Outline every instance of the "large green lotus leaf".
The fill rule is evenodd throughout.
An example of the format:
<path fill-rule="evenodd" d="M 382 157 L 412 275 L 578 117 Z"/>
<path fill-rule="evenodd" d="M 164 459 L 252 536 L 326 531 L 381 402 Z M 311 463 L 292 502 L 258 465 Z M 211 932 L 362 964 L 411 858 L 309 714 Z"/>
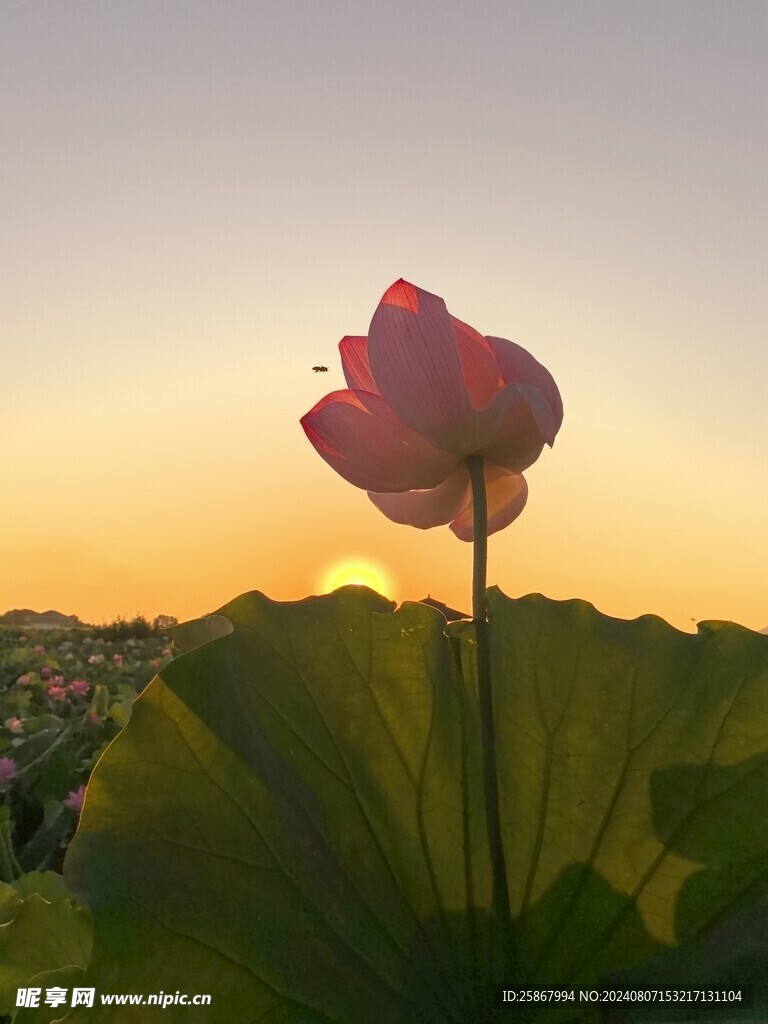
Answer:
<path fill-rule="evenodd" d="M 77 906 L 60 876 L 52 872 L 32 872 L 22 876 L 11 884 L 0 883 L 0 1014 L 11 1014 L 15 1008 L 18 988 L 36 984 L 41 972 L 66 968 L 85 968 L 90 959 L 92 943 L 92 923 L 87 907 Z"/>
<path fill-rule="evenodd" d="M 179 650 L 188 652 L 232 632 L 232 623 L 223 616 L 214 614 L 198 619 L 176 625 L 169 630 L 174 644 Z"/>
<path fill-rule="evenodd" d="M 234 629 L 174 660 L 137 700 L 130 723 L 97 764 L 65 869 L 68 883 L 96 915 L 95 953 L 88 976 L 99 992 L 210 993 L 213 1003 L 204 1009 L 143 1007 L 142 1021 L 267 1022 L 295 1024 L 485 1021 L 510 1018 L 510 1009 L 488 993 L 488 965 L 495 961 L 490 924 L 490 871 L 485 834 L 471 625 L 451 625 L 424 604 L 399 608 L 361 588 L 345 588 L 330 596 L 280 604 L 250 593 L 219 610 Z M 755 821 L 768 796 L 768 638 L 734 626 L 711 624 L 691 637 L 650 616 L 629 623 L 605 617 L 583 601 L 553 602 L 535 595 L 512 602 L 495 589 L 489 593 L 501 811 L 515 933 L 515 955 L 496 977 L 509 986 L 587 986 L 675 956 L 684 958 L 689 983 L 714 984 L 713 963 L 695 952 L 705 937 L 744 923 L 749 937 L 733 952 L 718 939 L 719 974 L 768 955 L 747 890 L 763 900 L 768 844 Z M 583 1004 L 516 1007 L 515 1020 L 585 1020 Z M 135 1022 L 135 1008 L 102 1008 L 100 1020 Z"/>

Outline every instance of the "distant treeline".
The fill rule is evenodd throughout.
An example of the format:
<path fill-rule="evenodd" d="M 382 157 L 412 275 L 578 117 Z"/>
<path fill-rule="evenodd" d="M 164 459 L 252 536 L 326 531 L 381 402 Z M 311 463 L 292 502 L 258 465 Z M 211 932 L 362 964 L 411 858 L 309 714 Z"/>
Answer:
<path fill-rule="evenodd" d="M 109 623 L 96 624 L 84 623 L 75 616 L 68 616 L 53 610 L 40 613 L 27 609 L 15 609 L 0 616 L 0 626 L 11 627 L 18 629 L 76 629 L 87 630 L 92 636 L 106 640 L 119 640 L 131 637 L 139 639 L 152 636 L 166 631 L 179 621 L 174 616 L 160 615 L 150 621 L 143 614 L 137 614 L 131 619 L 120 617 Z"/>

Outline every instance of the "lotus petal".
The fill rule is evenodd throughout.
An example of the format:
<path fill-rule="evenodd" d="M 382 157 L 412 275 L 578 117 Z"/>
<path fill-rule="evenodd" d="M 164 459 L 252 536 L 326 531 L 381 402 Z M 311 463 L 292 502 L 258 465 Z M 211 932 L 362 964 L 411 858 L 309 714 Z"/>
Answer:
<path fill-rule="evenodd" d="M 551 441 L 547 436 L 543 439 L 551 446 L 555 436 L 561 426 L 563 417 L 563 406 L 559 390 L 550 372 L 526 350 L 515 343 L 505 339 L 489 336 L 487 340 L 493 349 L 502 378 L 506 384 L 514 383 L 529 386 L 538 390 L 544 397 L 552 413 L 552 426 Z"/>
<path fill-rule="evenodd" d="M 367 336 L 345 336 L 339 344 L 339 348 L 345 379 L 349 388 L 369 393 L 378 394 L 379 390 L 371 373 L 367 349 Z"/>
<path fill-rule="evenodd" d="M 438 486 L 430 489 L 411 490 L 399 493 L 377 493 L 369 492 L 368 496 L 376 507 L 388 518 L 397 523 L 423 529 L 447 524 L 456 517 L 471 499 L 469 473 L 463 464 L 451 476 Z"/>
<path fill-rule="evenodd" d="M 399 418 L 438 447 L 454 451 L 473 412 L 462 374 L 461 361 L 451 318 L 442 299 L 399 280 L 384 295 L 373 317 L 368 336 L 368 355 L 371 371 L 381 393 Z"/>
<path fill-rule="evenodd" d="M 484 471 L 487 507 L 487 535 L 489 536 L 507 526 L 519 516 L 526 504 L 528 493 L 527 483 L 521 474 L 509 472 L 498 467 L 485 465 Z M 450 528 L 460 540 L 470 542 L 474 540 L 473 523 L 473 507 L 471 502 L 450 524 Z"/>
<path fill-rule="evenodd" d="M 329 393 L 300 421 L 311 443 L 327 463 L 347 481 L 360 488 L 380 492 L 391 492 L 433 487 L 445 480 L 456 468 L 456 458 L 435 448 L 398 419 L 381 396 L 368 393 L 343 390 Z"/>

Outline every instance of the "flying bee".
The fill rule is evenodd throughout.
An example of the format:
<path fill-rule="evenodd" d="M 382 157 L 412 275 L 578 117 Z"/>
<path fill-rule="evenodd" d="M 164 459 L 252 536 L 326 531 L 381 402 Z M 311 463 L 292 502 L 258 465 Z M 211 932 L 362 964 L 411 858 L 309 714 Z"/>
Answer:
<path fill-rule="evenodd" d="M 320 372 L 325 373 L 323 372 L 328 372 L 328 367 L 326 366 L 313 366 L 312 368 L 315 373 Z"/>

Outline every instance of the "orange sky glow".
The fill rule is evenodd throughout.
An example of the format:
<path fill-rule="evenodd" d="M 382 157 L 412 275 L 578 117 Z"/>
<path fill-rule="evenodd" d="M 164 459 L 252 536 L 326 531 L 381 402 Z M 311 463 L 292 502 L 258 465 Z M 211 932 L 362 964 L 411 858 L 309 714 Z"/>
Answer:
<path fill-rule="evenodd" d="M 396 601 L 432 596 L 462 610 L 470 608 L 471 550 L 444 527 L 424 532 L 391 523 L 319 458 L 298 421 L 326 392 L 345 387 L 336 347 L 343 334 L 365 334 L 382 292 L 400 276 L 445 298 L 450 312 L 484 333 L 516 340 L 552 370 L 566 410 L 558 439 L 526 473 L 531 495 L 521 519 L 490 539 L 488 581 L 514 597 L 537 591 L 555 599 L 584 598 L 615 617 L 657 613 L 682 630 L 705 618 L 734 620 L 756 630 L 768 626 L 766 416 L 768 292 L 765 287 L 768 74 L 764 57 L 768 28 L 764 5 L 703 3 L 489 3 L 481 14 L 431 1 L 320 12 L 309 0 L 278 5 L 138 2 L 130 5 L 10 5 L 0 43 L 0 112 L 14 145 L 3 171 L 6 210 L 0 259 L 5 298 L 0 306 L 3 488 L 0 492 L 0 608 L 54 608 L 92 622 L 136 614 L 196 617 L 253 588 L 282 601 L 324 590 L 335 567 L 348 563 L 376 569 Z"/>

